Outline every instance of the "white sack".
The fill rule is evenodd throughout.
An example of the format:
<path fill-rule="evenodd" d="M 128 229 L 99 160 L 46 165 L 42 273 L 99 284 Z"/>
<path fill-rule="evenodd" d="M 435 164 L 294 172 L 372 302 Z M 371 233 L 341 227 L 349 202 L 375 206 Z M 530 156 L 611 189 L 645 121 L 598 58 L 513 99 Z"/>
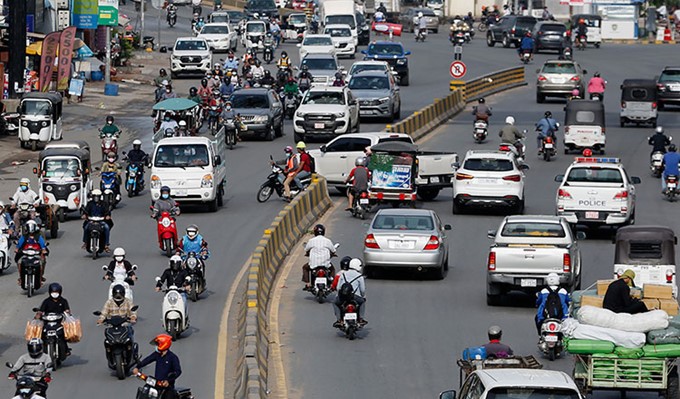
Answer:
<path fill-rule="evenodd" d="M 613 329 L 582 324 L 578 324 L 576 328 L 572 330 L 571 338 L 578 339 L 601 340 L 611 342 L 620 347 L 635 349 L 640 348 L 646 344 L 646 334 L 635 332 L 627 332 Z"/>
<path fill-rule="evenodd" d="M 652 330 L 663 329 L 667 328 L 669 324 L 668 320 L 669 318 L 668 314 L 662 310 L 654 310 L 647 312 L 633 315 L 625 313 L 615 313 L 606 309 L 589 306 L 584 306 L 579 309 L 577 316 L 578 320 L 581 324 L 609 328 L 623 331 L 644 333 Z"/>

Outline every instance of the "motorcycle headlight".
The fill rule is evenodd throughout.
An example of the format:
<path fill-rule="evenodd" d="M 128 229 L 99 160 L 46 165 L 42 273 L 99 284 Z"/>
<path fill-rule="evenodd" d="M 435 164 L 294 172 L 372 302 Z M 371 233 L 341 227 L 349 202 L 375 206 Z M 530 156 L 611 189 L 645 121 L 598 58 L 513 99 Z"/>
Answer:
<path fill-rule="evenodd" d="M 47 192 L 51 192 L 53 191 L 53 187 L 50 185 L 46 185 L 45 184 L 44 189 Z"/>
<path fill-rule="evenodd" d="M 69 187 L 70 191 L 72 191 L 73 192 L 78 190 L 78 186 L 74 184 L 73 184 Z"/>
<path fill-rule="evenodd" d="M 382 104 L 386 103 L 390 101 L 390 98 L 388 97 L 383 97 L 385 98 L 381 98 L 377 101 L 381 104 Z"/>
<path fill-rule="evenodd" d="M 302 112 L 298 112 L 297 111 L 296 116 L 300 118 L 304 118 L 304 114 Z"/>
<path fill-rule="evenodd" d="M 170 226 L 171 222 L 169 218 L 165 218 L 161 220 L 161 224 L 165 227 L 168 228 Z"/>
<path fill-rule="evenodd" d="M 213 177 L 211 174 L 208 174 L 204 175 L 201 182 L 201 186 L 202 188 L 213 187 Z"/>
<path fill-rule="evenodd" d="M 22 126 L 26 127 L 28 126 L 28 122 L 26 121 L 22 121 Z"/>
<path fill-rule="evenodd" d="M 194 269 L 197 265 L 197 260 L 194 258 L 189 258 L 187 261 L 187 265 L 190 269 Z"/>
<path fill-rule="evenodd" d="M 43 121 L 41 124 L 42 127 L 45 127 L 49 124 L 45 121 Z"/>
<path fill-rule="evenodd" d="M 168 295 L 168 301 L 171 305 L 175 306 L 178 302 L 180 298 L 180 295 L 176 292 L 170 292 Z"/>

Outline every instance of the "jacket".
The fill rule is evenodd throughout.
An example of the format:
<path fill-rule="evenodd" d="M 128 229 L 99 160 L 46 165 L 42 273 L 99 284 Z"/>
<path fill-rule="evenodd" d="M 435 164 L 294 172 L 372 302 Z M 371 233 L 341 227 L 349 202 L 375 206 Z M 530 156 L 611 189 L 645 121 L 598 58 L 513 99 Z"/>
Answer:
<path fill-rule="evenodd" d="M 489 358 L 505 358 L 513 356 L 514 354 L 511 348 L 507 345 L 503 344 L 498 340 L 491 340 L 488 344 L 483 345 Z"/>
<path fill-rule="evenodd" d="M 140 163 L 144 164 L 148 163 L 148 154 L 146 154 L 143 150 L 139 150 L 133 149 L 128 152 L 127 157 L 130 163 Z"/>
<path fill-rule="evenodd" d="M 520 46 L 521 51 L 522 50 L 532 50 L 533 52 L 535 42 L 533 38 L 529 37 L 523 37 Z"/>
<path fill-rule="evenodd" d="M 124 298 L 119 306 L 113 299 L 108 299 L 105 303 L 102 309 L 98 320 L 102 322 L 108 318 L 115 317 L 113 316 L 128 317 L 132 323 L 137 320 L 137 316 L 136 312 L 132 310 L 133 304 L 128 298 Z"/>
<path fill-rule="evenodd" d="M 501 142 L 506 143 L 514 144 L 520 139 L 524 138 L 524 134 L 523 134 L 513 125 L 506 124 L 499 133 L 499 137 L 501 137 Z"/>
<path fill-rule="evenodd" d="M 160 279 L 156 285 L 157 288 L 161 288 L 165 282 L 166 287 L 175 286 L 180 288 L 186 285 L 186 279 L 188 275 L 187 271 L 183 269 L 178 270 L 177 272 L 173 272 L 169 267 L 163 273 Z"/>
<path fill-rule="evenodd" d="M 103 128 L 102 126 L 100 137 L 103 137 L 108 135 L 112 135 L 120 133 L 120 129 L 114 124 L 109 124 L 107 123 Z"/>
<path fill-rule="evenodd" d="M 606 86 L 605 80 L 600 77 L 594 77 L 589 80 L 588 85 L 588 90 L 587 88 L 588 93 L 604 93 Z"/>
<path fill-rule="evenodd" d="M 545 313 L 546 309 L 545 308 L 548 296 L 551 291 L 547 288 L 543 288 L 539 293 L 537 299 L 536 304 L 538 308 L 537 313 L 537 320 L 540 324 L 546 317 Z M 569 316 L 569 312 L 568 308 L 570 300 L 568 292 L 565 289 L 557 287 L 549 287 L 559 295 L 563 313 L 563 319 Z"/>
<path fill-rule="evenodd" d="M 666 146 L 670 145 L 671 143 L 670 139 L 664 134 L 656 133 L 649 138 L 648 143 L 649 145 L 653 146 L 652 152 L 659 151 L 666 152 Z"/>
<path fill-rule="evenodd" d="M 540 129 L 542 136 L 554 136 L 554 135 L 558 128 L 557 123 L 554 118 L 542 118 L 536 125 L 537 128 Z"/>
<path fill-rule="evenodd" d="M 623 279 L 618 279 L 618 280 L 610 284 L 606 292 L 603 303 L 603 308 L 607 309 L 613 312 L 618 313 L 629 307 L 640 300 L 630 297 L 630 288 Z"/>
<path fill-rule="evenodd" d="M 33 358 L 27 353 L 20 356 L 11 370 L 11 373 L 15 374 L 19 378 L 26 376 L 35 379 L 39 379 L 43 378 L 52 371 L 52 362 L 50 356 L 44 353 L 43 352 L 39 358 Z"/>
<path fill-rule="evenodd" d="M 676 176 L 680 175 L 679 165 L 680 161 L 680 154 L 676 152 L 669 152 L 664 155 L 663 159 L 664 169 L 664 176 L 672 175 Z"/>
<path fill-rule="evenodd" d="M 149 364 L 154 362 L 156 363 L 154 377 L 161 381 L 168 381 L 171 388 L 174 388 L 176 379 L 180 376 L 182 372 L 179 358 L 172 352 L 168 350 L 165 355 L 161 355 L 160 353 L 155 351 L 138 363 L 138 367 L 141 368 Z"/>
<path fill-rule="evenodd" d="M 109 276 L 113 274 L 116 267 L 116 260 L 112 260 L 107 266 L 106 272 Z M 131 273 L 134 274 L 133 270 L 132 269 L 132 265 L 129 261 L 125 260 L 123 260 L 123 264 L 125 269 L 127 273 Z"/>
<path fill-rule="evenodd" d="M 159 198 L 154 204 L 153 216 L 155 217 L 161 214 L 162 212 L 167 211 L 172 214 L 174 212 L 177 216 L 179 213 L 179 209 L 175 200 L 171 198 L 165 199 Z"/>
<path fill-rule="evenodd" d="M 39 197 L 36 192 L 29 188 L 26 192 L 22 191 L 19 187 L 11 198 L 12 205 L 17 205 L 25 203 L 30 204 L 37 205 L 39 202 Z"/>
<path fill-rule="evenodd" d="M 205 253 L 205 259 L 209 259 L 209 252 L 207 248 L 208 244 L 199 233 L 192 241 L 187 235 L 182 237 L 179 243 L 179 247 L 187 254 L 193 251 L 199 257 L 203 250 Z"/>

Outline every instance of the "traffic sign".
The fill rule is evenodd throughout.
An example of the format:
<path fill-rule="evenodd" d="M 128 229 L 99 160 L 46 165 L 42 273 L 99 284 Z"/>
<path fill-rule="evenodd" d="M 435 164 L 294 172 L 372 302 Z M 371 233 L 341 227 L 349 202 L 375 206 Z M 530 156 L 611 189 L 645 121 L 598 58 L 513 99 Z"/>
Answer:
<path fill-rule="evenodd" d="M 461 61 L 455 61 L 451 63 L 449 71 L 451 76 L 454 78 L 461 78 L 466 74 L 467 68 L 465 64 Z"/>

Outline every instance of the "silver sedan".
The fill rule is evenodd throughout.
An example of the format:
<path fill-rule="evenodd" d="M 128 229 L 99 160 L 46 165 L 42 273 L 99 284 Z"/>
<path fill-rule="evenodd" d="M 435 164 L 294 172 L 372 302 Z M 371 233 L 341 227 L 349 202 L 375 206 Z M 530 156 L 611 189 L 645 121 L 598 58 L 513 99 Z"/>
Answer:
<path fill-rule="evenodd" d="M 448 269 L 448 245 L 446 231 L 451 229 L 451 225 L 444 225 L 434 211 L 422 209 L 383 209 L 378 211 L 372 221 L 365 237 L 363 254 L 365 266 L 364 273 L 370 277 L 372 271 L 376 268 L 409 268 L 432 271 L 436 278 L 443 279 Z"/>

